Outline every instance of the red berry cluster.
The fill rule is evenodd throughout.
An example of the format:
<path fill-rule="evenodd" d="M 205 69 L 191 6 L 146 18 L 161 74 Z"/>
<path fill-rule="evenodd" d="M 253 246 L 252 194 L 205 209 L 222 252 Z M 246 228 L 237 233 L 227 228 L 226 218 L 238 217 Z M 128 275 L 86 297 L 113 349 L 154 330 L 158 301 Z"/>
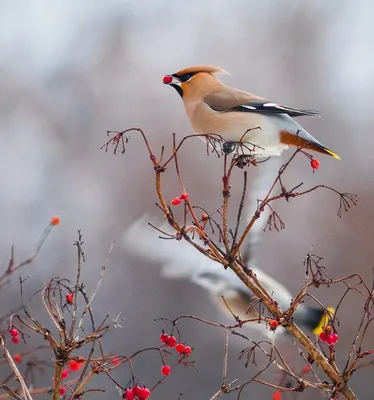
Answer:
<path fill-rule="evenodd" d="M 122 398 L 128 400 L 136 400 L 134 399 L 141 400 L 146 400 L 150 397 L 151 392 L 148 388 L 144 387 L 143 388 L 137 385 L 132 388 L 129 388 L 123 393 Z"/>
<path fill-rule="evenodd" d="M 175 347 L 177 353 L 187 356 L 191 354 L 192 350 L 193 349 L 189 346 L 185 346 L 182 342 L 177 344 L 177 341 L 175 337 L 164 333 L 160 336 L 160 341 L 168 346 L 168 347 L 173 348 Z"/>
<path fill-rule="evenodd" d="M 331 346 L 334 346 L 337 342 L 339 339 L 338 335 L 334 331 L 333 329 L 329 324 L 320 334 L 319 336 L 320 340 L 326 343 Z"/>
<path fill-rule="evenodd" d="M 12 339 L 11 339 L 13 343 L 18 344 L 20 339 L 19 338 L 19 332 L 16 328 L 12 327 L 9 332 L 12 337 Z"/>
<path fill-rule="evenodd" d="M 182 200 L 187 200 L 189 197 L 190 196 L 186 193 L 182 193 L 179 197 L 175 197 L 172 201 L 172 205 L 176 206 L 180 204 L 181 204 Z"/>

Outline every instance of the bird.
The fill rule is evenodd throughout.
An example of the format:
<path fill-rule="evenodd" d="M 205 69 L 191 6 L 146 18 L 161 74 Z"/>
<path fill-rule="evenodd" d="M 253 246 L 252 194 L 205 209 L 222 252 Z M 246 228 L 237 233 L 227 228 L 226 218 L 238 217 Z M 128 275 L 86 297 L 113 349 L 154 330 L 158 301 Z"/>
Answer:
<path fill-rule="evenodd" d="M 123 248 L 129 253 L 146 260 L 153 264 L 161 265 L 161 274 L 164 278 L 178 280 L 188 280 L 204 289 L 221 312 L 232 315 L 226 305 L 230 308 L 231 312 L 242 320 L 246 320 L 254 316 L 249 309 L 252 303 L 256 298 L 231 269 L 226 269 L 221 265 L 201 254 L 185 240 L 168 240 L 159 238 L 160 233 L 147 223 L 151 220 L 153 225 L 158 227 L 162 231 L 171 235 L 175 233 L 165 220 L 157 222 L 148 215 L 143 215 L 132 223 L 125 231 L 122 242 Z M 265 210 L 251 229 L 242 249 L 243 260 L 277 302 L 283 310 L 288 309 L 293 297 L 287 288 L 256 265 L 255 251 L 263 233 L 263 229 L 269 216 Z M 279 163 L 277 158 L 261 164 L 258 169 L 259 173 L 253 181 L 252 186 L 244 212 L 246 217 L 253 215 L 257 207 L 257 200 L 264 197 L 274 177 L 273 170 Z M 316 334 L 320 334 L 335 309 L 309 306 L 302 303 L 298 307 L 294 315 L 295 323 Z M 265 336 L 272 337 L 272 332 L 263 325 L 255 322 L 243 326 L 259 331 Z M 282 327 L 276 331 L 285 331 Z"/>
<path fill-rule="evenodd" d="M 247 146 L 241 146 L 244 152 L 261 157 L 275 156 L 279 155 L 290 146 L 296 146 L 340 159 L 338 155 L 326 147 L 309 133 L 292 118 L 303 116 L 319 117 L 319 111 L 293 108 L 273 102 L 253 94 L 227 86 L 218 79 L 216 75 L 229 73 L 224 70 L 213 65 L 198 65 L 189 67 L 163 77 L 163 83 L 172 87 L 177 91 L 183 100 L 186 113 L 193 129 L 196 134 L 218 134 L 227 142 L 236 144 L 242 143 L 251 145 L 249 152 Z"/>

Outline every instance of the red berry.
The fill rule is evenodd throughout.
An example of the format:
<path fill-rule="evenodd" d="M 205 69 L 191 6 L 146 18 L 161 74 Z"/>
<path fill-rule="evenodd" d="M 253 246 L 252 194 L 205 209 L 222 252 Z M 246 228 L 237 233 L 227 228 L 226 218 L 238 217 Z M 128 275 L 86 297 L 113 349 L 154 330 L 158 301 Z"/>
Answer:
<path fill-rule="evenodd" d="M 161 342 L 166 344 L 169 338 L 169 335 L 168 335 L 164 333 L 160 335 L 160 340 Z"/>
<path fill-rule="evenodd" d="M 189 346 L 185 346 L 183 352 L 183 354 L 187 355 L 191 354 L 192 350 L 193 349 Z"/>
<path fill-rule="evenodd" d="M 185 200 L 187 200 L 189 197 L 188 193 L 182 193 L 180 197 L 180 199 Z"/>
<path fill-rule="evenodd" d="M 61 379 L 63 380 L 67 378 L 68 378 L 69 374 L 69 371 L 66 369 L 64 369 L 61 373 Z"/>
<path fill-rule="evenodd" d="M 318 169 L 320 165 L 319 161 L 316 159 L 312 159 L 310 163 L 311 166 L 313 170 L 316 169 Z"/>
<path fill-rule="evenodd" d="M 269 322 L 270 329 L 271 331 L 275 331 L 276 330 L 278 326 L 278 322 L 274 319 L 270 319 Z"/>
<path fill-rule="evenodd" d="M 66 394 L 66 391 L 65 387 L 60 387 L 59 391 L 61 396 Z"/>
<path fill-rule="evenodd" d="M 281 398 L 281 392 L 277 391 L 278 392 L 274 392 L 273 396 L 273 400 L 280 400 Z"/>
<path fill-rule="evenodd" d="M 113 365 L 119 365 L 121 361 L 120 360 L 119 358 L 115 356 L 116 357 L 113 357 L 112 361 Z"/>
<path fill-rule="evenodd" d="M 13 337 L 15 337 L 19 335 L 19 331 L 15 328 L 11 328 L 13 329 L 10 329 L 10 335 Z"/>
<path fill-rule="evenodd" d="M 138 386 L 134 386 L 133 391 L 134 396 L 140 396 L 142 388 Z"/>
<path fill-rule="evenodd" d="M 327 334 L 323 331 L 322 331 L 319 336 L 321 341 L 326 342 L 327 336 Z"/>
<path fill-rule="evenodd" d="M 168 365 L 164 365 L 161 369 L 162 374 L 166 376 L 168 376 L 170 374 L 171 370 L 171 369 Z"/>
<path fill-rule="evenodd" d="M 71 360 L 68 365 L 68 368 L 73 371 L 79 371 L 83 364 L 82 362 L 79 362 L 75 360 Z"/>
<path fill-rule="evenodd" d="M 311 369 L 309 365 L 305 364 L 302 370 L 302 371 L 304 374 L 309 373 Z"/>
<path fill-rule="evenodd" d="M 178 197 L 176 197 L 172 200 L 171 204 L 172 202 L 172 205 L 176 206 L 180 204 L 182 200 Z"/>
<path fill-rule="evenodd" d="M 22 357 L 18 354 L 14 354 L 13 357 L 14 362 L 17 363 L 21 363 L 22 361 Z"/>
<path fill-rule="evenodd" d="M 170 336 L 167 341 L 166 343 L 168 347 L 173 348 L 175 347 L 176 343 L 177 342 L 175 337 L 174 336 Z"/>
<path fill-rule="evenodd" d="M 334 345 L 338 340 L 339 339 L 337 334 L 336 333 L 332 333 L 328 335 L 327 334 L 326 343 L 330 345 Z"/>
<path fill-rule="evenodd" d="M 53 218 L 52 216 L 51 222 L 50 220 L 51 225 L 55 226 L 59 225 L 60 221 L 60 218 L 58 216 L 54 216 Z"/>
<path fill-rule="evenodd" d="M 183 353 L 185 348 L 185 347 L 182 343 L 178 343 L 180 344 L 177 344 L 175 348 L 178 353 Z"/>
<path fill-rule="evenodd" d="M 149 397 L 151 393 L 149 389 L 147 388 L 142 388 L 141 390 L 140 388 L 140 393 L 138 395 L 139 400 L 147 400 Z"/>
<path fill-rule="evenodd" d="M 68 293 L 67 295 L 66 293 L 66 302 L 69 304 L 73 304 L 73 295 L 72 293 Z"/>
<path fill-rule="evenodd" d="M 332 333 L 334 334 L 331 334 L 331 338 L 333 342 L 334 345 L 339 339 L 338 335 L 336 333 Z"/>
<path fill-rule="evenodd" d="M 127 389 L 123 395 L 122 398 L 128 400 L 134 400 L 134 393 L 132 389 Z"/>
<path fill-rule="evenodd" d="M 14 336 L 13 338 L 12 336 L 12 341 L 13 343 L 18 344 L 20 339 L 19 338 L 18 336 Z"/>
<path fill-rule="evenodd" d="M 167 75 L 163 77 L 163 82 L 164 84 L 168 84 L 172 82 L 173 80 L 172 76 L 168 75 Z"/>

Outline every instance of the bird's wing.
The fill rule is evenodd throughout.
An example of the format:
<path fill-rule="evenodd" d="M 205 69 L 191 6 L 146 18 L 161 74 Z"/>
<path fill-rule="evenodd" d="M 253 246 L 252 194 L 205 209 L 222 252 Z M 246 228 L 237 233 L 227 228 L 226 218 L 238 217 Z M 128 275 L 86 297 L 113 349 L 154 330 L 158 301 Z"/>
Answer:
<path fill-rule="evenodd" d="M 212 110 L 220 112 L 246 112 L 266 114 L 286 114 L 292 117 L 305 116 L 311 116 L 315 117 L 319 116 L 319 112 L 314 110 L 299 109 L 286 106 L 271 102 L 263 98 L 253 95 L 249 93 L 232 88 L 225 87 L 207 95 L 204 99 L 204 101 Z"/>
<path fill-rule="evenodd" d="M 125 233 L 123 242 L 126 250 L 153 263 L 161 264 L 163 276 L 174 279 L 187 279 L 206 289 L 213 294 L 220 296 L 230 296 L 237 292 L 246 298 L 248 304 L 252 294 L 231 269 L 224 268 L 219 264 L 202 255 L 185 240 L 159 239 L 160 233 L 147 224 L 151 222 L 163 231 L 172 234 L 176 232 L 164 221 L 159 224 L 146 215 L 132 223 Z M 268 216 L 267 209 L 256 222 L 250 232 L 243 248 L 244 257 L 248 266 L 252 269 L 270 293 L 272 293 L 281 306 L 287 308 L 292 297 L 285 287 L 261 270 L 254 266 L 254 250 L 262 235 Z M 252 184 L 252 188 L 247 191 L 247 204 L 243 214 L 243 221 L 240 229 L 244 229 L 244 223 L 252 217 L 257 208 L 258 200 L 263 200 L 276 177 L 281 160 L 277 157 L 260 164 L 256 169 L 257 173 Z"/>

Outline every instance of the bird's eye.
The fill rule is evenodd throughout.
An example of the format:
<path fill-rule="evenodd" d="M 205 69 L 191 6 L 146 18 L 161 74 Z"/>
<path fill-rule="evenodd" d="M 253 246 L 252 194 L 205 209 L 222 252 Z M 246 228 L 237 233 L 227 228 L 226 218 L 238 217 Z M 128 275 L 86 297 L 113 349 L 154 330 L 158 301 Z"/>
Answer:
<path fill-rule="evenodd" d="M 179 75 L 178 78 L 181 82 L 186 82 L 192 78 L 195 74 L 196 73 L 187 73 L 189 74 Z"/>

